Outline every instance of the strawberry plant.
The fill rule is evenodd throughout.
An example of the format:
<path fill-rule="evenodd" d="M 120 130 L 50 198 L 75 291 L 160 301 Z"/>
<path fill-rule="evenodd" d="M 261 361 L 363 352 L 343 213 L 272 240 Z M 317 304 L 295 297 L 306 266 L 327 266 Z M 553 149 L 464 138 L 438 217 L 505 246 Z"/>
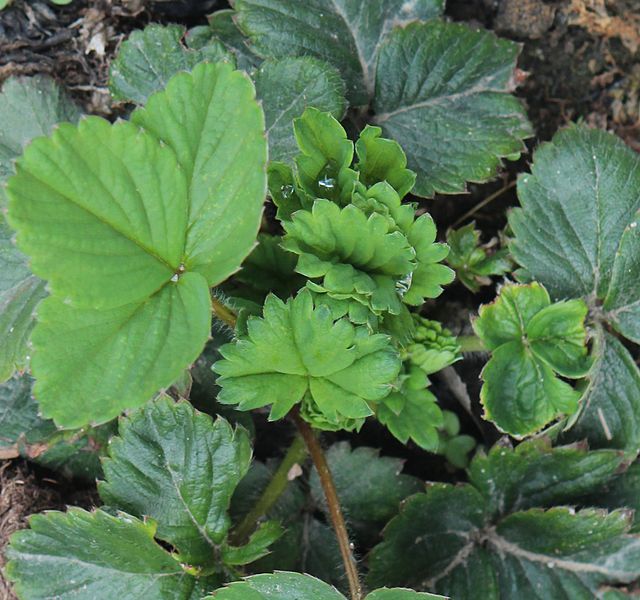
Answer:
<path fill-rule="evenodd" d="M 5 573 L 20 598 L 160 598 L 235 600 L 383 600 L 631 597 L 640 577 L 640 539 L 634 511 L 639 505 L 640 383 L 635 344 L 640 343 L 638 211 L 640 207 L 640 159 L 613 135 L 576 125 L 562 131 L 535 152 L 530 173 L 518 176 L 519 207 L 510 211 L 502 249 L 486 243 L 473 223 L 442 235 L 421 199 L 491 179 L 503 158 L 517 158 L 530 131 L 521 103 L 511 95 L 517 45 L 444 20 L 440 0 L 368 3 L 337 1 L 238 0 L 196 29 L 154 25 L 130 35 L 110 69 L 113 97 L 135 106 L 126 119 L 114 121 L 81 114 L 55 84 L 44 78 L 8 80 L 0 97 L 0 199 L 5 209 L 0 224 L 0 457 L 24 457 L 71 476 L 98 479 L 99 507 L 40 513 L 10 539 Z M 443 293 L 456 276 L 476 302 L 469 326 L 462 331 L 448 315 L 456 307 Z M 474 352 L 483 364 L 478 398 L 472 397 L 458 370 Z M 376 439 L 420 458 L 408 465 L 367 445 Z M 280 460 L 259 460 L 261 443 L 286 447 Z M 502 278 L 494 296 L 491 277 Z"/>

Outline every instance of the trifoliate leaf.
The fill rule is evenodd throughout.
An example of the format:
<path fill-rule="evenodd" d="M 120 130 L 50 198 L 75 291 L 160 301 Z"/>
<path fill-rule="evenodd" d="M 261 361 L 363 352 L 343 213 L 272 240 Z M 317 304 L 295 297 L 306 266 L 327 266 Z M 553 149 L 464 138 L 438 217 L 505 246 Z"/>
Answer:
<path fill-rule="evenodd" d="M 537 280 L 545 285 L 554 299 L 584 297 L 605 299 L 608 293 L 617 295 L 617 291 L 610 286 L 616 257 L 625 230 L 634 219 L 640 205 L 640 158 L 619 139 L 609 133 L 580 126 L 573 126 L 556 134 L 551 142 L 543 145 L 535 152 L 532 173 L 519 176 L 518 195 L 522 208 L 514 209 L 508 220 L 515 237 L 510 248 L 515 259 Z"/>
<path fill-rule="evenodd" d="M 226 421 L 219 418 L 214 422 L 209 415 L 195 411 L 187 401 L 177 403 L 164 396 L 120 422 L 119 435 L 110 443 L 109 456 L 103 463 L 105 481 L 99 484 L 100 495 L 105 504 L 116 507 L 140 518 L 151 518 L 158 523 L 156 537 L 169 543 L 178 550 L 180 561 L 197 565 L 205 565 L 215 561 L 217 549 L 224 540 L 230 525 L 227 513 L 234 489 L 247 470 L 251 459 L 251 450 L 248 437 L 243 430 L 234 431 Z"/>
<path fill-rule="evenodd" d="M 537 431 L 558 416 L 575 412 L 581 394 L 554 374 L 572 378 L 582 377 L 588 372 L 591 364 L 586 345 L 586 332 L 584 324 L 588 306 L 580 299 L 552 304 L 545 288 L 536 283 L 528 285 L 510 285 L 503 288 L 494 304 L 482 306 L 473 325 L 477 334 L 492 352 L 492 357 L 482 371 L 483 385 L 481 396 L 487 418 L 492 420 L 498 428 L 515 436 L 523 436 Z"/>
<path fill-rule="evenodd" d="M 347 600 L 344 596 L 333 587 L 309 575 L 299 573 L 277 572 L 273 574 L 263 574 L 251 576 L 240 582 L 234 582 L 227 587 L 219 590 L 206 600 Z M 445 600 L 444 597 L 397 588 L 393 589 L 383 588 L 366 596 L 365 600 Z"/>
<path fill-rule="evenodd" d="M 576 447 L 550 449 L 548 444 L 534 442 L 517 451 L 498 446 L 486 457 L 480 454 L 471 462 L 472 484 L 432 484 L 425 493 L 412 496 L 403 505 L 399 516 L 391 520 L 384 533 L 384 540 L 370 554 L 370 584 L 405 585 L 421 589 L 431 589 L 460 600 L 474 600 L 481 588 L 483 599 L 510 600 L 514 595 L 553 600 L 559 597 L 596 598 L 601 586 L 625 584 L 635 580 L 639 575 L 640 538 L 628 534 L 630 523 L 630 511 L 609 512 L 586 508 L 578 512 L 571 508 L 552 506 L 571 502 L 588 490 L 596 490 L 616 472 L 622 458 L 614 451 L 589 452 Z"/>
<path fill-rule="evenodd" d="M 232 57 L 217 40 L 212 40 L 206 45 L 198 49 L 188 49 L 183 46 L 181 41 L 185 34 L 185 28 L 178 25 L 163 25 L 151 24 L 144 29 L 134 31 L 122 45 L 115 60 L 111 63 L 109 82 L 110 91 L 114 99 L 144 104 L 152 94 L 165 88 L 169 80 L 180 71 L 189 71 L 198 63 L 204 60 L 215 62 L 219 60 L 233 61 Z"/>
<path fill-rule="evenodd" d="M 263 318 L 248 318 L 248 336 L 219 349 L 225 359 L 214 364 L 214 369 L 220 376 L 218 381 L 222 388 L 218 401 L 227 404 L 238 404 L 239 410 L 248 410 L 272 404 L 271 419 L 281 418 L 308 393 L 329 422 L 343 417 L 359 419 L 373 414 L 368 402 L 379 402 L 389 393 L 391 383 L 398 374 L 399 360 L 386 335 L 370 335 L 343 319 L 334 322 L 327 307 L 321 306 L 314 308 L 311 294 L 304 290 L 286 303 L 270 295 L 265 302 Z"/>
<path fill-rule="evenodd" d="M 588 439 L 591 446 L 599 448 L 608 447 L 625 450 L 634 456 L 640 446 L 640 372 L 630 352 L 613 335 L 603 332 L 598 332 L 595 345 L 595 364 L 589 375 L 587 390 L 581 404 L 581 410 L 574 425 L 562 437 L 568 440 L 579 440 Z"/>
<path fill-rule="evenodd" d="M 356 2 L 349 0 L 320 0 L 312 4 L 292 2 L 288 0 L 235 0 L 232 4 L 237 11 L 237 24 L 250 39 L 252 47 L 261 55 L 275 57 L 309 55 L 325 60 L 339 69 L 347 85 L 348 99 L 352 105 L 366 105 L 373 95 L 376 78 L 375 71 L 380 46 L 387 35 L 394 27 L 419 19 L 429 19 L 443 13 L 444 5 L 443 0 L 423 0 L 407 3 L 402 0 L 381 0 L 374 2 Z"/>
<path fill-rule="evenodd" d="M 399 144 L 395 141 L 380 137 L 382 132 L 381 128 L 367 125 L 360 135 L 355 145 L 358 160 L 356 168 L 360 174 L 360 181 L 369 188 L 379 182 L 386 181 L 395 189 L 401 199 L 413 188 L 417 176 L 414 172 L 406 168 L 407 160 L 404 152 Z"/>
<path fill-rule="evenodd" d="M 296 271 L 310 278 L 322 278 L 322 289 L 335 298 L 353 298 L 368 306 L 377 313 L 388 311 L 398 315 L 401 305 L 401 299 L 397 289 L 398 282 L 415 270 L 415 251 L 404 234 L 392 229 L 392 223 L 380 214 L 374 213 L 367 217 L 363 211 L 352 204 L 342 208 L 332 202 L 322 199 L 315 202 L 311 211 L 298 211 L 292 217 L 292 221 L 284 223 L 286 234 L 283 240 L 284 248 L 299 255 Z"/>
<path fill-rule="evenodd" d="M 458 193 L 464 190 L 466 181 L 484 182 L 494 176 L 502 158 L 516 159 L 525 148 L 522 139 L 531 135 L 532 131 L 521 102 L 509 93 L 519 47 L 513 42 L 499 39 L 489 32 L 473 30 L 464 25 L 435 20 L 392 30 L 380 47 L 373 107 L 375 111 L 374 123 L 381 126 L 385 135 L 401 141 L 408 158 L 408 166 L 418 174 L 414 194 L 429 197 L 436 193 Z"/>
<path fill-rule="evenodd" d="M 269 160 L 290 163 L 298 152 L 293 126 L 293 120 L 301 116 L 308 106 L 330 113 L 338 120 L 342 117 L 346 108 L 344 84 L 338 72 L 329 64 L 311 57 L 293 57 L 277 60 L 265 61 L 254 76 L 257 96 L 262 102 L 265 113 L 266 129 L 269 142 Z"/>
<path fill-rule="evenodd" d="M 263 133 L 263 118 L 247 77 L 223 63 L 216 65 L 203 64 L 174 78 L 166 91 L 153 96 L 147 109 L 136 112 L 131 119 L 148 130 L 142 131 L 129 122 L 110 123 L 92 116 L 75 127 L 64 124 L 51 137 L 35 140 L 18 163 L 18 173 L 9 181 L 9 220 L 18 231 L 18 243 L 31 257 L 34 272 L 49 280 L 54 295 L 40 308 L 39 324 L 34 333 L 34 372 L 38 381 L 35 392 L 45 414 L 67 428 L 109 420 L 124 409 L 138 407 L 162 387 L 170 385 L 199 354 L 210 332 L 210 303 L 207 289 L 235 271 L 253 246 L 260 219 L 265 183 L 266 144 Z M 187 113 L 173 108 L 187 104 L 195 108 Z M 83 165 L 71 172 L 66 165 Z M 174 117 L 181 127 L 171 127 Z M 151 132 L 170 146 L 162 145 Z"/>
<path fill-rule="evenodd" d="M 508 252 L 505 248 L 492 253 L 489 248 L 495 243 L 495 238 L 487 244 L 480 244 L 480 233 L 475 227 L 473 222 L 456 230 L 447 231 L 447 243 L 450 249 L 447 262 L 456 272 L 457 277 L 471 292 L 477 292 L 483 286 L 491 284 L 490 276 L 498 276 L 503 275 L 511 270 L 511 263 L 508 258 Z"/>
<path fill-rule="evenodd" d="M 365 447 L 351 448 L 348 442 L 340 442 L 331 446 L 325 454 L 334 480 L 338 495 L 350 529 L 361 542 L 375 540 L 381 526 L 397 513 L 400 503 L 410 495 L 422 490 L 423 486 L 419 480 L 402 473 L 402 460 L 380 455 L 376 449 Z M 310 479 L 311 492 L 315 505 L 320 506 L 326 511 L 326 505 L 317 472 L 313 469 Z M 358 477 L 354 478 L 354 473 L 359 473 Z"/>
<path fill-rule="evenodd" d="M 36 137 L 49 134 L 57 123 L 64 121 L 77 122 L 81 113 L 56 84 L 51 79 L 37 76 L 23 79 L 11 78 L 5 82 L 0 97 L 0 207 L 4 206 L 4 182 L 14 172 L 13 161 L 20 155 L 27 144 Z M 35 322 L 33 314 L 37 305 L 45 295 L 43 282 L 31 274 L 26 257 L 12 245 L 12 233 L 5 221 L 4 216 L 0 213 L 0 339 L 4 340 L 0 347 L 0 381 L 6 380 L 16 368 L 25 368 L 27 361 L 27 344 Z"/>
<path fill-rule="evenodd" d="M 91 513 L 72 507 L 67 513 L 53 512 L 31 516 L 29 529 L 17 532 L 11 538 L 7 551 L 8 562 L 5 572 L 22 598 L 39 599 L 56 597 L 62 600 L 81 597 L 103 600 L 117 596 L 133 600 L 156 598 L 170 598 L 178 600 L 199 600 L 206 591 L 220 584 L 220 580 L 213 577 L 200 581 L 186 572 L 180 563 L 153 540 L 157 526 L 151 521 L 145 523 L 123 513 L 115 517 L 100 510 Z"/>

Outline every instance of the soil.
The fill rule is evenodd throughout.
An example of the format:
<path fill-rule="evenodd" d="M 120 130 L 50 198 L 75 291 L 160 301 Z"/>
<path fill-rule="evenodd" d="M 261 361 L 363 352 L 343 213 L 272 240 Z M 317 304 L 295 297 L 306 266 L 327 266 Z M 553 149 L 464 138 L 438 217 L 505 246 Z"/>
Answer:
<path fill-rule="evenodd" d="M 517 92 L 526 105 L 536 136 L 528 142 L 529 151 L 570 121 L 583 120 L 596 127 L 612 130 L 640 153 L 640 8 L 637 0 L 448 0 L 447 17 L 484 27 L 522 44 L 518 75 L 521 84 Z M 41 0 L 16 0 L 0 14 L 0 85 L 8 76 L 46 73 L 61 81 L 86 112 L 114 118 L 122 113 L 122 106 L 112 104 L 106 85 L 110 60 L 130 31 L 152 22 L 179 22 L 187 27 L 206 22 L 205 15 L 227 4 L 220 0 L 98 0 L 94 2 L 75 0 L 68 6 L 58 7 Z M 95 489 L 76 482 L 60 481 L 57 476 L 20 461 L 0 464 L 0 569 L 2 565 L 2 550 L 10 533 L 26 525 L 27 515 L 72 504 L 89 507 L 96 502 Z M 470 184 L 467 194 L 437 198 L 424 203 L 443 231 L 492 194 L 496 198 L 472 215 L 487 237 L 498 235 L 506 224 L 506 210 L 517 202 L 512 184 L 517 173 L 526 170 L 532 156 L 528 152 L 517 162 L 508 164 L 495 181 L 481 185 Z M 407 459 L 407 470 L 427 478 L 451 479 L 439 458 L 432 459 L 416 449 L 398 444 L 374 423 L 365 427 L 357 442 L 383 448 L 383 452 Z M 458 333 L 468 326 L 468 314 L 477 307 L 478 296 L 471 296 L 458 284 L 448 288 L 438 306 L 446 305 L 446 314 L 439 315 Z M 478 397 L 478 375 L 482 359 L 465 360 L 458 370 L 471 397 Z M 281 440 L 288 434 L 273 436 L 273 424 L 269 424 L 271 436 L 258 436 L 257 457 L 272 456 L 279 452 L 269 440 Z M 455 404 L 450 384 L 436 377 L 437 394 L 446 403 Z M 463 428 L 477 435 L 478 414 L 462 416 Z M 0 576 L 0 600 L 8 600 L 13 597 Z M 481 431 L 487 445 L 496 439 L 489 427 Z M 489 300 L 494 292 L 488 288 L 481 301 Z M 258 430 L 266 426 L 257 419 Z"/>

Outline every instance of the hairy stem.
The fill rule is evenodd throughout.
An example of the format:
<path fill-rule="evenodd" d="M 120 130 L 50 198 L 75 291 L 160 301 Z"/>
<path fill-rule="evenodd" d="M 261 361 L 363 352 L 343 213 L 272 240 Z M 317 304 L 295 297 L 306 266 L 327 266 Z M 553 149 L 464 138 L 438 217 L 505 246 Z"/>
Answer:
<path fill-rule="evenodd" d="M 219 298 L 214 295 L 211 296 L 212 309 L 214 316 L 225 323 L 225 324 L 233 329 L 235 329 L 237 321 L 237 317 L 235 313 L 221 302 Z"/>
<path fill-rule="evenodd" d="M 474 335 L 467 336 L 457 336 L 457 342 L 460 346 L 461 352 L 487 352 L 488 350 L 481 339 Z"/>
<path fill-rule="evenodd" d="M 305 442 L 319 477 L 326 500 L 330 518 L 337 538 L 346 573 L 350 591 L 351 600 L 361 600 L 363 594 L 355 559 L 353 556 L 345 522 L 341 509 L 334 482 L 323 451 L 316 434 L 307 422 L 302 419 L 296 406 L 291 413 L 298 430 Z"/>
<path fill-rule="evenodd" d="M 246 541 L 255 529 L 260 519 L 270 510 L 287 488 L 289 481 L 289 474 L 294 465 L 301 463 L 305 460 L 307 453 L 306 445 L 304 440 L 298 433 L 293 440 L 276 472 L 258 500 L 251 510 L 245 517 L 232 534 L 233 543 L 238 545 Z"/>

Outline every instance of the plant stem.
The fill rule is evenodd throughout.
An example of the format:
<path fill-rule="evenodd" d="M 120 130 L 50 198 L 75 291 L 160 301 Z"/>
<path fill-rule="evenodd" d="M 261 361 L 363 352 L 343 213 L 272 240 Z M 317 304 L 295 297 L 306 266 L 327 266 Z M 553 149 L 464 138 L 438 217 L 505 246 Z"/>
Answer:
<path fill-rule="evenodd" d="M 455 221 L 450 227 L 453 229 L 472 216 L 479 210 L 487 205 L 507 191 L 511 189 L 517 185 L 517 180 L 513 180 L 477 204 L 471 209 Z"/>
<path fill-rule="evenodd" d="M 235 329 L 237 321 L 237 317 L 235 313 L 226 306 L 214 295 L 211 296 L 212 308 L 213 312 L 216 317 L 227 325 L 233 329 Z"/>
<path fill-rule="evenodd" d="M 330 518 L 337 538 L 350 590 L 351 600 L 362 600 L 362 589 L 355 559 L 352 554 L 351 547 L 345 522 L 342 513 L 334 482 L 323 451 L 315 432 L 306 421 L 302 420 L 297 407 L 292 410 L 291 414 L 298 429 L 305 442 L 319 477 L 326 500 Z"/>
<path fill-rule="evenodd" d="M 256 527 L 258 522 L 273 506 L 287 488 L 289 481 L 289 474 L 293 466 L 304 461 L 307 455 L 307 451 L 304 439 L 298 434 L 294 438 L 283 459 L 271 480 L 254 506 L 234 531 L 232 537 L 234 543 L 239 545 L 247 540 Z"/>
<path fill-rule="evenodd" d="M 457 336 L 457 343 L 459 344 L 461 352 L 487 352 L 488 350 L 481 339 L 474 335 L 467 336 Z"/>

